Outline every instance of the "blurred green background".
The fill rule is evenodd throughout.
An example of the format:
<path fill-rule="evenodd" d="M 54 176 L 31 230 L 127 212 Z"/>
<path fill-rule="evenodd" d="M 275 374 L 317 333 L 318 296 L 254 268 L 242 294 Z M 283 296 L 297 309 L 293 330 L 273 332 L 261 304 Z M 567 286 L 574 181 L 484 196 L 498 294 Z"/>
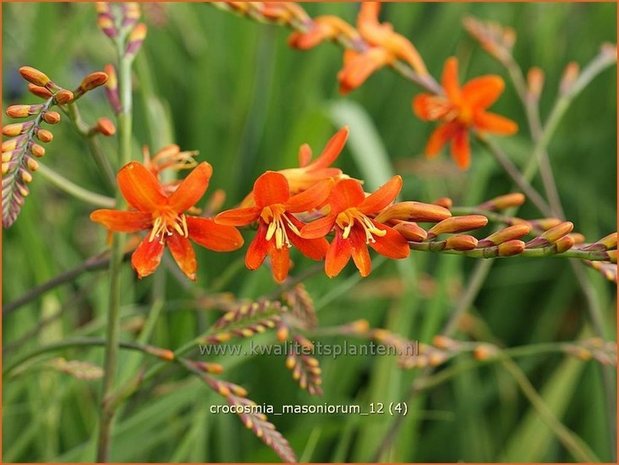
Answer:
<path fill-rule="evenodd" d="M 145 143 L 154 151 L 173 141 L 186 150 L 195 150 L 215 168 L 209 192 L 221 187 L 227 192 L 226 208 L 234 205 L 250 190 L 254 179 L 265 170 L 295 167 L 298 147 L 307 141 L 318 154 L 330 136 L 345 123 L 351 125 L 351 139 L 336 165 L 375 188 L 396 171 L 406 179 L 402 198 L 429 201 L 449 195 L 457 205 L 472 205 L 513 189 L 509 180 L 481 147 L 474 146 L 472 169 L 460 173 L 445 154 L 430 163 L 421 154 L 432 126 L 413 117 L 410 102 L 420 90 L 387 69 L 377 73 L 360 89 L 343 98 L 337 93 L 336 74 L 341 65 L 341 48 L 327 43 L 308 53 L 288 49 L 285 28 L 253 22 L 202 4 L 145 4 L 143 10 L 150 31 L 135 66 L 135 158 Z M 524 70 L 538 65 L 547 73 L 541 108 L 543 119 L 551 109 L 565 64 L 573 60 L 583 65 L 596 55 L 602 42 L 616 42 L 616 5 L 612 3 L 512 4 L 387 4 L 381 16 L 416 44 L 432 74 L 439 76 L 446 57 L 458 55 L 465 79 L 488 73 L 505 75 L 504 69 L 477 46 L 461 27 L 462 18 L 470 14 L 515 28 L 518 39 L 513 53 Z M 387 458 L 394 461 L 573 461 L 519 391 L 510 375 L 496 365 L 466 372 L 416 399 Z M 131 399 L 117 420 L 112 453 L 113 461 L 272 461 L 277 457 L 231 415 L 209 415 L 208 406 L 222 401 L 197 380 L 171 368 Z M 430 342 L 463 294 L 476 260 L 414 253 L 407 262 L 376 262 L 372 278 L 361 280 L 350 265 L 336 280 L 317 275 L 305 281 L 324 327 L 364 318 L 410 339 Z M 510 346 L 577 339 L 589 320 L 585 302 L 567 260 L 513 258 L 495 263 L 471 311 L 479 338 Z M 591 240 L 616 230 L 616 70 L 603 72 L 574 102 L 548 149 L 567 216 Z M 81 381 L 36 364 L 20 376 L 3 380 L 3 461 L 93 461 L 100 381 Z M 3 103 L 33 102 L 16 70 L 24 64 L 40 68 L 60 84 L 72 89 L 87 74 L 114 60 L 113 47 L 96 27 L 94 5 L 57 3 L 3 4 Z M 33 286 L 77 265 L 104 248 L 104 232 L 87 219 L 92 207 L 76 202 L 35 175 L 32 191 L 14 228 L 3 232 L 3 302 L 11 302 Z M 359 404 L 402 400 L 415 374 L 401 371 L 392 357 L 347 357 L 322 359 L 324 397 L 315 399 L 297 388 L 281 357 L 223 359 L 225 378 L 245 386 L 258 404 L 306 403 Z M 40 344 L 79 335 L 102 335 L 106 297 L 105 273 L 92 273 L 54 291 L 3 319 L 4 363 Z M 554 414 L 587 443 L 601 461 L 613 461 L 599 366 L 542 354 L 519 362 Z M 394 417 L 316 416 L 275 417 L 274 422 L 304 461 L 370 461 Z M 248 299 L 266 295 L 276 289 L 266 268 L 252 273 L 238 266 L 245 250 L 226 255 L 200 250 L 199 288 L 217 288 Z M 169 303 L 155 328 L 152 343 L 174 349 L 202 332 L 219 315 L 182 304 L 191 296 L 175 279 L 161 277 Z M 44 162 L 78 184 L 112 196 L 79 137 L 66 120 L 56 128 Z M 532 148 L 522 107 L 510 82 L 494 110 L 519 122 L 519 135 L 498 141 L 518 165 L 527 160 Z M 123 340 L 135 337 L 130 328 L 143 321 L 155 277 L 138 283 L 126 269 Z M 606 338 L 615 339 L 615 288 L 589 269 L 586 275 L 605 315 Z M 78 102 L 86 121 L 112 115 L 100 89 Z M 303 4 L 311 15 L 335 14 L 353 22 L 359 5 L 353 3 Z M 64 357 L 102 364 L 102 349 L 64 352 Z M 122 353 L 121 378 L 128 379 L 145 360 Z M 115 138 L 103 140 L 104 149 L 114 160 Z M 535 219 L 540 213 L 527 204 L 520 215 Z M 312 264 L 297 256 L 294 275 Z"/>

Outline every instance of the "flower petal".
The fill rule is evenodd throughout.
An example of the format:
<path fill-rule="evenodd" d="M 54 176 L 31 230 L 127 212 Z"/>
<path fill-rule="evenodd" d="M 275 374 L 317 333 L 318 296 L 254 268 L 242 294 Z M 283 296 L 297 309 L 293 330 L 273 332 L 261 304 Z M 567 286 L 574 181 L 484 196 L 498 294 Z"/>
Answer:
<path fill-rule="evenodd" d="M 340 83 L 340 93 L 344 95 L 357 88 L 363 84 L 372 73 L 384 66 L 394 61 L 395 57 L 386 50 L 380 47 L 371 47 L 371 48 L 349 60 L 345 63 L 344 67 L 338 74 L 338 79 Z"/>
<path fill-rule="evenodd" d="M 445 116 L 452 108 L 452 106 L 447 99 L 441 96 L 437 96 L 428 94 L 418 94 L 413 100 L 413 111 L 418 118 L 427 121 L 435 121 Z"/>
<path fill-rule="evenodd" d="M 330 245 L 325 258 L 325 273 L 331 278 L 337 276 L 350 260 L 352 250 L 352 246 L 349 240 L 343 239 L 341 230 L 337 229 L 333 240 Z"/>
<path fill-rule="evenodd" d="M 150 241 L 147 235 L 138 246 L 132 255 L 131 260 L 132 266 L 137 273 L 140 279 L 153 273 L 160 264 L 165 244 L 157 240 Z"/>
<path fill-rule="evenodd" d="M 356 180 L 352 179 L 342 179 L 334 187 L 328 200 L 328 202 L 331 206 L 331 213 L 335 215 L 351 207 L 356 207 L 364 201 L 365 195 L 360 183 Z"/>
<path fill-rule="evenodd" d="M 210 164 L 206 162 L 202 162 L 189 173 L 182 181 L 176 190 L 169 196 L 169 204 L 177 213 L 183 213 L 197 203 L 207 190 L 210 178 L 212 174 L 212 168 Z"/>
<path fill-rule="evenodd" d="M 325 237 L 332 229 L 336 219 L 336 215 L 329 215 L 311 222 L 304 225 L 300 231 L 303 238 L 310 239 Z"/>
<path fill-rule="evenodd" d="M 325 202 L 329 196 L 333 187 L 334 183 L 332 179 L 326 179 L 315 184 L 304 191 L 289 198 L 285 205 L 286 210 L 292 213 L 305 212 L 309 212 L 315 209 Z"/>
<path fill-rule="evenodd" d="M 456 131 L 451 143 L 451 151 L 452 157 L 460 169 L 468 169 L 470 162 L 470 155 L 469 132 L 464 128 L 459 129 L 461 130 Z"/>
<path fill-rule="evenodd" d="M 254 197 L 257 207 L 262 208 L 275 204 L 285 203 L 290 198 L 289 189 L 289 185 L 284 175 L 280 173 L 272 171 L 267 171 L 256 180 L 253 190 Z"/>
<path fill-rule="evenodd" d="M 298 155 L 299 167 L 303 168 L 310 164 L 312 156 L 312 151 L 311 147 L 307 144 L 303 144 L 299 149 Z"/>
<path fill-rule="evenodd" d="M 166 242 L 169 249 L 174 259 L 179 267 L 188 278 L 195 281 L 196 277 L 197 263 L 195 252 L 189 240 L 186 238 L 177 234 L 173 234 L 167 237 Z"/>
<path fill-rule="evenodd" d="M 251 224 L 259 218 L 262 209 L 257 207 L 249 207 L 247 208 L 239 208 L 227 210 L 216 215 L 214 219 L 216 223 L 224 225 L 235 226 L 243 226 Z"/>
<path fill-rule="evenodd" d="M 381 186 L 373 193 L 366 197 L 362 203 L 358 207 L 360 211 L 366 214 L 376 213 L 383 209 L 387 206 L 392 203 L 402 189 L 402 179 L 400 175 L 394 176 L 387 182 Z"/>
<path fill-rule="evenodd" d="M 324 149 L 314 162 L 307 167 L 312 169 L 327 168 L 333 164 L 340 154 L 347 140 L 349 133 L 349 129 L 347 125 L 338 131 L 327 143 Z"/>
<path fill-rule="evenodd" d="M 392 228 L 383 224 L 373 221 L 376 227 L 387 232 L 385 236 L 374 236 L 376 242 L 368 244 L 378 253 L 391 259 L 400 259 L 408 257 L 410 253 L 410 248 L 407 240 L 398 232 Z"/>
<path fill-rule="evenodd" d="M 427 143 L 425 150 L 426 156 L 431 157 L 436 156 L 447 142 L 453 137 L 455 130 L 455 125 L 448 123 L 446 124 L 442 124 L 435 129 L 431 135 Z"/>
<path fill-rule="evenodd" d="M 105 209 L 100 209 L 91 213 L 90 218 L 93 221 L 101 224 L 111 231 L 131 233 L 146 229 L 150 229 L 152 225 L 152 216 L 150 213 L 138 211 L 124 211 Z"/>
<path fill-rule="evenodd" d="M 467 82 L 462 88 L 462 98 L 470 107 L 474 108 L 485 109 L 494 103 L 503 91 L 505 85 L 503 80 L 501 77 L 494 75 L 487 75 L 475 78 Z"/>
<path fill-rule="evenodd" d="M 198 244 L 210 250 L 224 252 L 236 250 L 242 246 L 244 242 L 243 238 L 240 233 L 235 227 L 219 224 L 209 218 L 194 217 L 188 216 L 187 219 L 189 238 Z"/>
<path fill-rule="evenodd" d="M 461 91 L 458 76 L 458 61 L 456 57 L 451 57 L 446 60 L 443 70 L 441 81 L 441 83 L 445 91 L 446 96 L 450 101 L 455 102 L 459 101 L 461 97 Z"/>
<path fill-rule="evenodd" d="M 322 260 L 325 256 L 329 245 L 325 238 L 321 237 L 314 239 L 307 239 L 299 236 L 287 227 L 287 234 L 290 241 L 304 256 L 314 260 Z M 302 229 L 303 223 L 290 215 L 290 220 L 298 229 Z"/>
<path fill-rule="evenodd" d="M 246 267 L 251 270 L 254 270 L 260 267 L 266 257 L 268 250 L 268 242 L 266 239 L 267 226 L 261 221 L 257 232 L 246 253 L 245 260 Z"/>
<path fill-rule="evenodd" d="M 365 234 L 357 227 L 351 230 L 350 240 L 352 247 L 352 257 L 354 262 L 362 277 L 366 277 L 370 274 L 372 266 L 367 245 L 365 239 Z"/>
<path fill-rule="evenodd" d="M 130 162 L 123 167 L 118 173 L 117 178 L 118 186 L 127 202 L 133 207 L 144 212 L 152 212 L 156 210 L 167 203 L 168 199 L 156 177 L 145 167 L 141 164 L 137 162 Z"/>
<path fill-rule="evenodd" d="M 270 241 L 269 248 L 269 256 L 271 260 L 272 275 L 276 282 L 281 283 L 287 278 L 290 266 L 289 252 L 289 248 L 285 246 L 279 249 L 275 246 L 274 241 Z"/>
<path fill-rule="evenodd" d="M 507 135 L 515 134 L 518 130 L 518 125 L 513 121 L 498 114 L 487 112 L 479 112 L 474 115 L 474 125 L 479 130 L 498 134 Z"/>

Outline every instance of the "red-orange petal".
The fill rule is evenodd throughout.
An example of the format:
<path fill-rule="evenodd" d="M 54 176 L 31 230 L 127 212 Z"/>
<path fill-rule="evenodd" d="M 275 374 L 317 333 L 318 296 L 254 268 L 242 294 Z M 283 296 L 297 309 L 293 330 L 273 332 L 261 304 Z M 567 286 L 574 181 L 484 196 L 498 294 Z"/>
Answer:
<path fill-rule="evenodd" d="M 173 234 L 167 237 L 166 243 L 174 259 L 179 267 L 188 278 L 195 281 L 196 277 L 197 263 L 195 252 L 189 240 L 186 238 L 177 234 Z"/>
<path fill-rule="evenodd" d="M 131 260 L 132 266 L 137 273 L 140 279 L 153 273 L 157 269 L 160 264 L 165 244 L 157 240 L 150 241 L 147 235 L 138 246 L 132 255 Z"/>
<path fill-rule="evenodd" d="M 151 212 L 156 210 L 167 203 L 168 199 L 156 177 L 145 167 L 141 164 L 137 162 L 130 162 L 123 167 L 118 173 L 117 178 L 118 185 L 124 197 L 131 206 L 145 212 Z"/>
<path fill-rule="evenodd" d="M 518 125 L 513 121 L 507 118 L 497 114 L 488 112 L 479 112 L 474 115 L 474 126 L 479 130 L 504 135 L 510 135 L 515 134 L 518 130 Z"/>
<path fill-rule="evenodd" d="M 269 246 L 269 256 L 271 260 L 272 275 L 276 282 L 281 283 L 287 278 L 290 266 L 289 248 L 285 246 L 279 249 L 275 246 L 274 241 L 270 241 Z"/>
<path fill-rule="evenodd" d="M 360 183 L 356 180 L 352 179 L 342 179 L 334 187 L 328 200 L 328 202 L 331 206 L 331 213 L 335 215 L 351 207 L 356 207 L 362 203 L 365 198 L 365 195 Z"/>
<path fill-rule="evenodd" d="M 304 256 L 314 260 L 322 260 L 325 256 L 329 245 L 325 238 L 321 237 L 314 239 L 307 239 L 299 236 L 287 227 L 287 234 L 290 241 Z M 290 219 L 297 229 L 302 229 L 303 223 L 291 216 Z"/>
<path fill-rule="evenodd" d="M 475 78 L 466 83 L 462 88 L 462 98 L 470 107 L 475 108 L 484 109 L 493 104 L 504 90 L 504 82 L 501 77 L 494 75 L 488 75 Z"/>
<path fill-rule="evenodd" d="M 244 241 L 240 233 L 235 227 L 226 225 L 218 224 L 210 218 L 192 217 L 188 216 L 187 219 L 189 238 L 198 244 L 210 250 L 221 252 L 226 252 L 236 250 L 242 246 Z"/>
<path fill-rule="evenodd" d="M 329 215 L 311 222 L 302 227 L 300 231 L 303 238 L 311 239 L 325 237 L 330 233 L 332 229 L 336 219 L 336 215 Z"/>
<path fill-rule="evenodd" d="M 261 266 L 268 252 L 268 241 L 266 241 L 266 237 L 267 227 L 264 222 L 261 221 L 257 232 L 246 253 L 245 260 L 246 267 L 251 270 L 255 270 Z"/>
<path fill-rule="evenodd" d="M 285 176 L 280 173 L 272 171 L 267 171 L 258 178 L 254 185 L 253 191 L 255 202 L 257 207 L 262 208 L 275 204 L 285 203 L 290 197 L 288 180 L 287 181 Z"/>
<path fill-rule="evenodd" d="M 401 190 L 402 188 L 402 179 L 400 175 L 394 176 L 387 182 L 381 186 L 373 193 L 366 197 L 362 203 L 358 207 L 360 211 L 366 214 L 372 214 L 380 211 L 393 202 Z"/>
<path fill-rule="evenodd" d="M 374 235 L 376 242 L 368 244 L 378 253 L 391 259 L 400 259 L 408 257 L 410 253 L 410 248 L 407 240 L 402 235 L 392 228 L 383 224 L 373 221 L 376 227 L 386 231 L 386 235 L 381 237 Z"/>
<path fill-rule="evenodd" d="M 298 155 L 299 167 L 303 168 L 310 164 L 312 156 L 312 151 L 311 147 L 307 144 L 303 144 L 299 149 Z"/>
<path fill-rule="evenodd" d="M 452 107 L 444 97 L 427 94 L 418 94 L 413 100 L 412 108 L 416 116 L 421 119 L 427 121 L 435 121 L 445 116 L 447 112 L 449 112 Z"/>
<path fill-rule="evenodd" d="M 453 137 L 455 130 L 455 126 L 449 123 L 445 123 L 438 126 L 432 133 L 427 143 L 425 148 L 425 152 L 428 157 L 432 157 L 438 154 L 445 144 Z"/>
<path fill-rule="evenodd" d="M 349 240 L 343 239 L 341 230 L 337 229 L 335 235 L 335 236 L 330 245 L 325 258 L 325 273 L 331 278 L 337 276 L 350 260 L 352 250 L 352 246 Z"/>
<path fill-rule="evenodd" d="M 146 229 L 150 229 L 152 225 L 152 216 L 150 213 L 138 211 L 124 211 L 105 209 L 100 209 L 91 213 L 90 218 L 93 221 L 101 224 L 111 231 L 131 233 Z"/>
<path fill-rule="evenodd" d="M 291 213 L 308 212 L 313 210 L 318 207 L 326 201 L 330 194 L 334 184 L 333 180 L 328 179 L 318 182 L 304 191 L 289 198 L 285 205 L 286 210 Z"/>
<path fill-rule="evenodd" d="M 455 132 L 451 144 L 451 153 L 454 160 L 459 168 L 464 170 L 469 168 L 470 162 L 470 153 L 469 132 L 464 128 L 462 128 Z"/>
<path fill-rule="evenodd" d="M 379 47 L 372 47 L 367 51 L 350 60 L 338 74 L 338 79 L 340 83 L 340 93 L 344 95 L 357 88 L 365 82 L 372 73 L 395 60 L 394 56 L 384 49 Z"/>
<path fill-rule="evenodd" d="M 191 171 L 183 180 L 175 191 L 169 196 L 169 204 L 176 212 L 181 213 L 186 211 L 197 203 L 207 190 L 210 178 L 212 174 L 212 168 L 210 164 L 206 162 L 202 162 Z"/>
<path fill-rule="evenodd" d="M 216 223 L 224 225 L 235 226 L 244 226 L 252 223 L 257 220 L 261 213 L 261 209 L 257 207 L 250 207 L 246 208 L 239 208 L 227 210 L 216 215 L 214 219 Z"/>
<path fill-rule="evenodd" d="M 372 265 L 367 245 L 365 239 L 365 234 L 357 227 L 353 227 L 349 240 L 352 246 L 352 256 L 354 263 L 362 277 L 367 277 L 371 271 Z"/>
<path fill-rule="evenodd" d="M 349 129 L 347 125 L 339 130 L 337 132 L 327 143 L 324 149 L 314 162 L 309 165 L 308 168 L 314 169 L 330 167 L 337 159 L 346 143 L 349 133 Z"/>
<path fill-rule="evenodd" d="M 448 99 L 453 102 L 460 101 L 461 93 L 458 76 L 458 61 L 456 57 L 451 57 L 446 60 L 443 70 L 441 81 L 443 88 Z"/>

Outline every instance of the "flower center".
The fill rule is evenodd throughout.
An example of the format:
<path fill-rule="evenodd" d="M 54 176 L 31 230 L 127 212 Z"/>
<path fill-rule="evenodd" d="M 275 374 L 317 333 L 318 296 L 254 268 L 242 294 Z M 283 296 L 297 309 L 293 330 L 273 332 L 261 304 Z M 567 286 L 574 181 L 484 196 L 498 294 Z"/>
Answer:
<path fill-rule="evenodd" d="M 185 214 L 179 214 L 172 210 L 166 210 L 153 213 L 153 226 L 149 237 L 149 241 L 152 242 L 155 238 L 159 238 L 160 243 L 164 242 L 166 236 L 171 236 L 175 232 L 184 237 L 188 237 L 188 228 Z"/>
<path fill-rule="evenodd" d="M 365 214 L 361 213 L 358 209 L 353 207 L 339 213 L 336 219 L 336 223 L 343 231 L 343 238 L 347 239 L 351 232 L 353 226 L 356 220 L 363 229 L 366 237 L 366 244 L 377 242 L 374 236 L 382 237 L 386 235 L 387 231 L 379 229 L 375 225 Z"/>
<path fill-rule="evenodd" d="M 289 248 L 291 247 L 286 228 L 289 228 L 295 234 L 300 235 L 298 228 L 293 224 L 286 214 L 284 206 L 280 204 L 275 204 L 270 206 L 263 208 L 261 215 L 261 219 L 268 224 L 266 239 L 268 241 L 275 237 L 275 244 L 277 249 L 281 249 L 284 245 Z"/>

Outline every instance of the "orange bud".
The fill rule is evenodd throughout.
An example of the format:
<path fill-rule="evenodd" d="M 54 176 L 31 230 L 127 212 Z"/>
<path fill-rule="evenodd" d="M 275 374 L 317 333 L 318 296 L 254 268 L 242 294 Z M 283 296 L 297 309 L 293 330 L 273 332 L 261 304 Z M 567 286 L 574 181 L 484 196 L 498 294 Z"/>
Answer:
<path fill-rule="evenodd" d="M 363 319 L 358 320 L 353 322 L 349 325 L 353 332 L 357 334 L 365 334 L 369 331 L 370 326 L 368 321 L 364 319 Z"/>
<path fill-rule="evenodd" d="M 27 165 L 29 170 L 33 172 L 37 170 L 39 168 L 39 164 L 35 159 L 28 157 L 27 160 Z"/>
<path fill-rule="evenodd" d="M 104 67 L 104 71 L 108 78 L 106 82 L 106 87 L 113 90 L 117 88 L 118 85 L 116 71 L 114 66 L 110 64 L 106 64 Z"/>
<path fill-rule="evenodd" d="M 287 327 L 285 326 L 280 326 L 277 331 L 276 336 L 279 342 L 283 342 L 287 340 L 289 336 L 289 331 Z"/>
<path fill-rule="evenodd" d="M 545 76 L 543 71 L 538 67 L 532 67 L 529 71 L 527 75 L 528 87 L 528 91 L 531 96 L 537 100 L 540 96 L 543 88 Z"/>
<path fill-rule="evenodd" d="M 566 235 L 555 242 L 555 246 L 558 253 L 562 253 L 570 249 L 575 245 L 575 241 L 574 240 L 570 235 Z"/>
<path fill-rule="evenodd" d="M 388 207 L 384 210 L 376 217 L 376 221 L 380 223 L 385 223 L 391 220 L 400 220 L 422 222 L 436 222 L 451 217 L 451 212 L 445 208 L 437 205 L 411 201 L 407 201 L 397 203 Z"/>
<path fill-rule="evenodd" d="M 79 87 L 83 91 L 88 91 L 105 84 L 108 79 L 108 75 L 104 72 L 94 72 L 87 75 L 82 81 Z"/>
<path fill-rule="evenodd" d="M 498 245 L 498 255 L 503 257 L 517 255 L 521 253 L 525 250 L 525 242 L 518 240 L 509 240 L 511 241 L 504 242 Z"/>
<path fill-rule="evenodd" d="M 34 156 L 39 158 L 44 156 L 45 154 L 45 148 L 38 144 L 34 143 L 31 144 L 30 150 L 31 152 Z"/>
<path fill-rule="evenodd" d="M 21 118 L 28 117 L 31 113 L 31 109 L 35 106 L 29 105 L 12 105 L 7 108 L 6 113 L 8 117 L 15 118 Z"/>
<path fill-rule="evenodd" d="M 1 148 L 2 152 L 6 152 L 11 151 L 15 149 L 17 145 L 17 140 L 13 139 L 11 139 L 3 142 Z"/>
<path fill-rule="evenodd" d="M 580 72 L 580 66 L 575 62 L 570 62 L 566 67 L 563 73 L 560 84 L 560 93 L 564 94 L 570 91 L 571 87 L 578 77 Z"/>
<path fill-rule="evenodd" d="M 478 344 L 473 351 L 473 355 L 476 360 L 482 361 L 487 360 L 497 354 L 497 348 L 490 344 Z"/>
<path fill-rule="evenodd" d="M 131 32 L 128 38 L 128 42 L 130 43 L 135 42 L 140 42 L 144 40 L 147 34 L 147 28 L 146 24 L 142 23 L 140 23 L 136 25 L 136 26 Z"/>
<path fill-rule="evenodd" d="M 57 103 L 61 105 L 64 104 L 71 102 L 74 98 L 74 94 L 70 91 L 65 89 L 62 89 L 55 94 L 55 99 Z"/>
<path fill-rule="evenodd" d="M 559 239 L 567 235 L 572 231 L 574 226 L 572 222 L 566 221 L 568 222 L 563 222 L 558 225 L 551 228 L 543 233 L 540 237 L 552 243 L 556 242 Z"/>
<path fill-rule="evenodd" d="M 18 187 L 17 185 L 20 194 L 24 197 L 28 196 L 30 192 L 28 188 L 24 185 L 22 184 L 18 184 Z"/>
<path fill-rule="evenodd" d="M 9 169 L 9 163 L 7 162 L 3 162 L 2 165 L 2 174 L 4 175 L 8 173 Z"/>
<path fill-rule="evenodd" d="M 451 209 L 453 205 L 453 201 L 451 198 L 447 197 L 442 197 L 438 199 L 437 199 L 432 203 L 447 209 Z"/>
<path fill-rule="evenodd" d="M 5 136 L 12 137 L 13 137 L 17 136 L 21 134 L 25 131 L 26 127 L 23 123 L 12 123 L 14 124 L 9 124 L 3 127 L 2 132 Z"/>
<path fill-rule="evenodd" d="M 486 247 L 496 245 L 515 239 L 522 237 L 531 232 L 531 226 L 525 223 L 520 223 L 495 232 L 486 238 L 480 241 L 479 246 L 482 247 Z"/>
<path fill-rule="evenodd" d="M 448 358 L 446 354 L 442 352 L 433 352 L 428 355 L 428 361 L 429 365 L 435 367 L 444 363 L 447 359 Z"/>
<path fill-rule="evenodd" d="M 27 66 L 24 66 L 19 69 L 19 71 L 22 77 L 29 82 L 35 85 L 45 87 L 50 81 L 48 76 L 39 70 L 35 68 Z"/>
<path fill-rule="evenodd" d="M 237 385 L 231 384 L 230 387 L 234 394 L 240 397 L 246 397 L 248 393 L 246 389 L 242 388 L 242 387 Z"/>
<path fill-rule="evenodd" d="M 481 204 L 479 208 L 483 209 L 492 210 L 503 210 L 509 208 L 520 206 L 525 202 L 525 196 L 521 193 L 512 193 L 500 196 L 499 196 Z"/>
<path fill-rule="evenodd" d="M 49 124 L 56 124 L 60 121 L 61 117 L 59 113 L 54 111 L 47 111 L 42 115 L 43 120 Z"/>
<path fill-rule="evenodd" d="M 33 94 L 41 98 L 47 99 L 52 97 L 53 95 L 51 91 L 44 87 L 35 85 L 36 84 L 29 83 L 28 86 L 28 90 Z"/>
<path fill-rule="evenodd" d="M 217 374 L 221 374 L 224 370 L 223 366 L 222 365 L 218 363 L 200 362 L 196 362 L 195 365 L 201 370 L 208 373 Z"/>
<path fill-rule="evenodd" d="M 420 242 L 424 241 L 427 237 L 427 232 L 416 223 L 412 222 L 400 222 L 395 225 L 394 229 L 400 233 L 406 240 L 414 242 Z"/>
<path fill-rule="evenodd" d="M 294 356 L 290 355 L 289 355 L 286 360 L 285 365 L 287 369 L 291 370 L 295 367 L 296 363 L 296 360 Z"/>
<path fill-rule="evenodd" d="M 436 335 L 433 339 L 433 345 L 438 348 L 443 349 L 449 349 L 455 347 L 457 344 L 457 342 L 450 338 L 446 336 L 440 335 Z"/>
<path fill-rule="evenodd" d="M 97 120 L 96 127 L 96 131 L 105 136 L 110 136 L 115 135 L 116 129 L 112 121 L 107 118 L 103 117 Z"/>
<path fill-rule="evenodd" d="M 53 135 L 50 131 L 43 129 L 39 129 L 36 133 L 37 138 L 42 142 L 47 143 L 52 141 L 53 139 Z"/>
<path fill-rule="evenodd" d="M 607 252 L 609 259 L 610 262 L 616 264 L 617 262 L 617 250 L 612 250 Z"/>
<path fill-rule="evenodd" d="M 477 229 L 486 226 L 489 219 L 482 215 L 464 215 L 462 216 L 452 217 L 445 219 L 434 226 L 428 231 L 428 238 L 433 238 L 444 233 L 457 233 Z"/>
<path fill-rule="evenodd" d="M 478 245 L 478 240 L 474 237 L 470 235 L 456 235 L 448 238 L 447 237 L 445 249 L 450 249 L 462 251 L 475 249 Z"/>
<path fill-rule="evenodd" d="M 12 151 L 8 152 L 3 152 L 2 155 L 2 163 L 6 163 L 10 161 L 12 159 L 13 155 L 14 152 Z"/>
<path fill-rule="evenodd" d="M 574 244 L 581 244 L 585 242 L 585 237 L 583 234 L 579 233 L 570 233 L 568 236 L 572 238 L 574 240 Z"/>
<path fill-rule="evenodd" d="M 31 183 L 33 178 L 31 174 L 28 171 L 24 170 L 20 172 L 22 180 L 22 181 L 26 183 Z"/>
<path fill-rule="evenodd" d="M 604 245 L 606 249 L 613 249 L 617 247 L 617 240 L 618 236 L 617 232 L 614 232 L 603 238 L 597 241 L 596 242 L 596 243 Z"/>

